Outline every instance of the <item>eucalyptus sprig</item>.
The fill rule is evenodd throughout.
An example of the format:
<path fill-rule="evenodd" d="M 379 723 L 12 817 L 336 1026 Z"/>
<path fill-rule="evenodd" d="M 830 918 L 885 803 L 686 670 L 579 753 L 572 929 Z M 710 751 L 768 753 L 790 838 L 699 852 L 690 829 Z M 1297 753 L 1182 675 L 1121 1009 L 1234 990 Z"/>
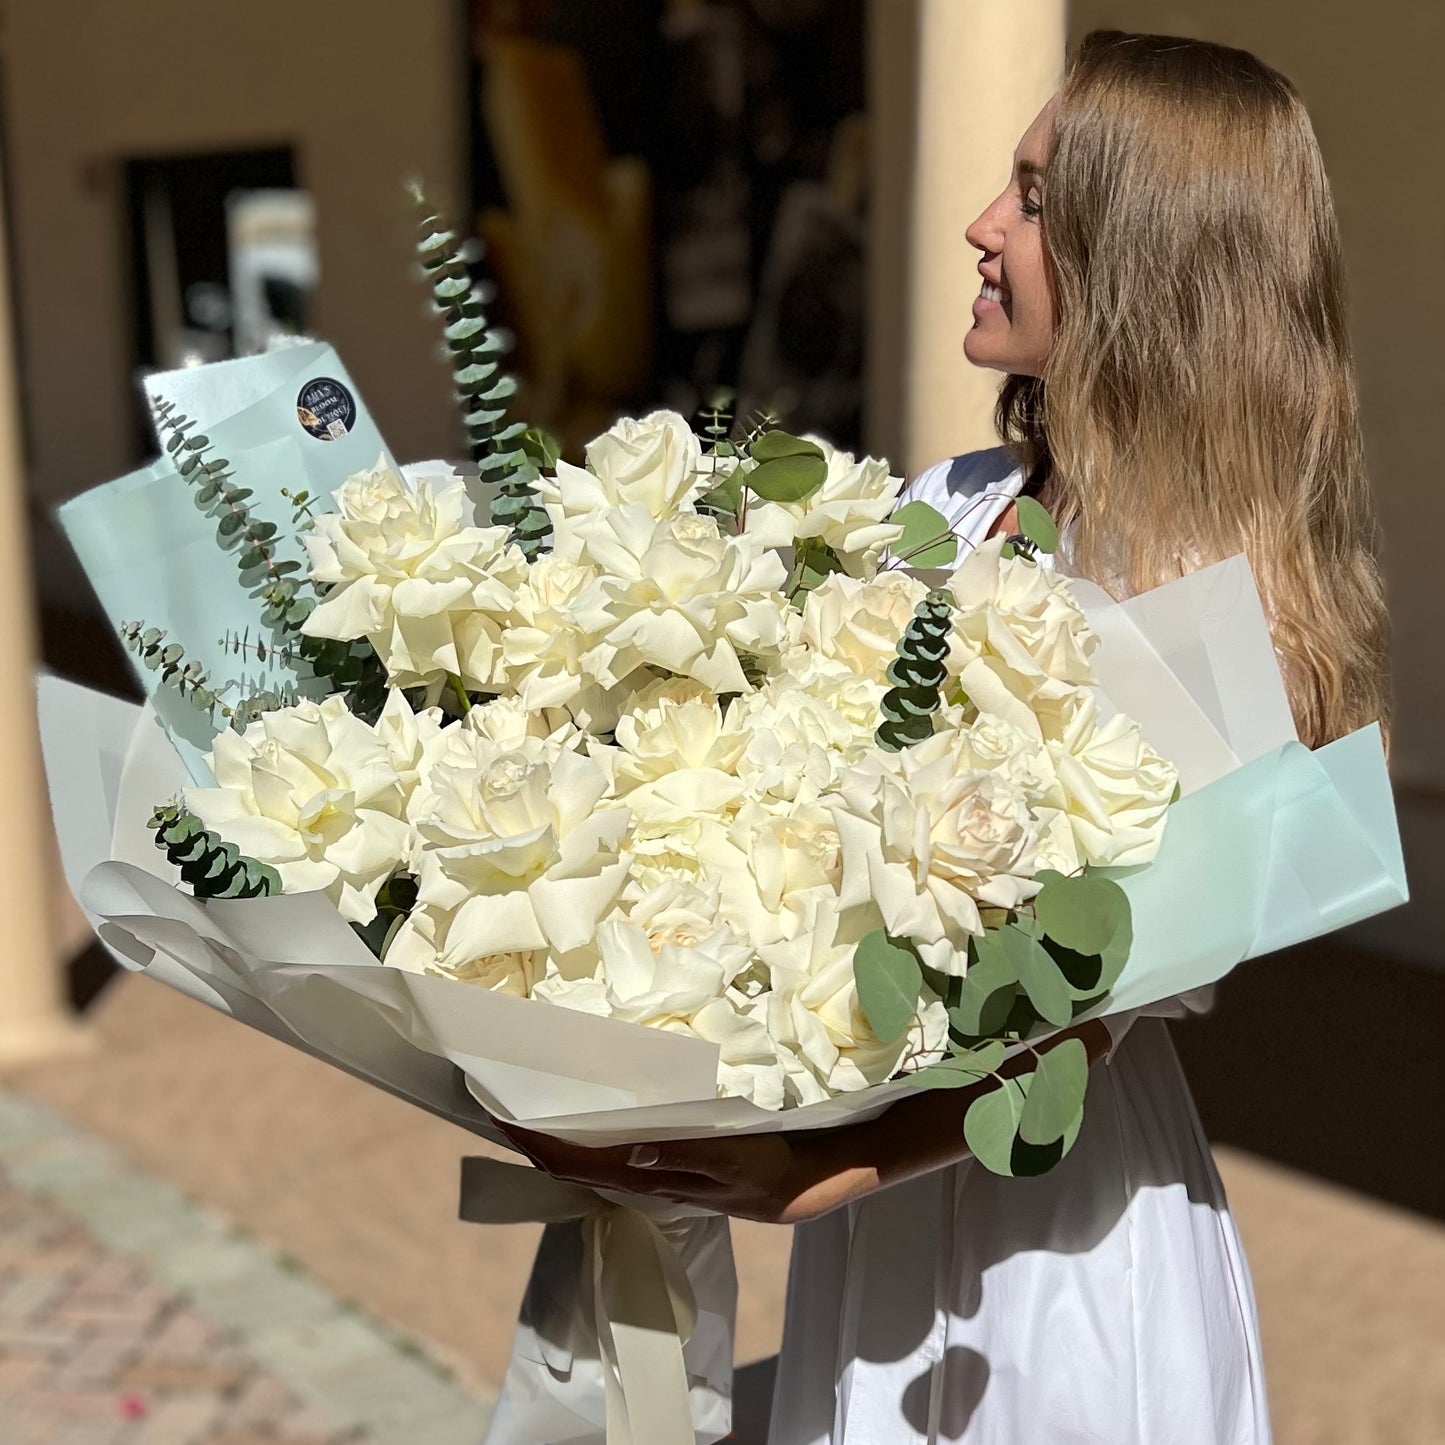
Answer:
<path fill-rule="evenodd" d="M 897 655 L 885 674 L 892 685 L 879 704 L 884 718 L 874 736 L 880 747 L 895 753 L 932 735 L 935 715 L 941 704 L 954 608 L 952 596 L 944 590 L 933 590 L 916 606 L 914 616 L 898 641 Z"/>
<path fill-rule="evenodd" d="M 205 828 L 201 820 L 179 803 L 172 802 L 156 806 L 151 819 L 156 844 L 180 870 L 182 881 L 189 885 L 197 898 L 252 898 L 272 895 L 281 892 L 281 877 L 273 867 L 243 856 L 236 847 Z"/>
<path fill-rule="evenodd" d="M 127 649 L 137 654 L 148 669 L 159 672 L 162 683 L 172 687 L 182 696 L 188 698 L 196 709 L 209 714 L 218 711 L 229 720 L 233 710 L 223 702 L 219 692 L 212 689 L 205 669 L 199 662 L 186 660 L 182 644 L 166 641 L 166 630 L 146 626 L 143 622 L 127 621 L 120 624 L 119 634 Z"/>
<path fill-rule="evenodd" d="M 429 204 L 421 185 L 411 186 L 412 197 L 421 214 L 418 254 L 443 324 L 443 338 L 451 356 L 454 379 L 470 456 L 477 466 L 482 481 L 496 483 L 499 488 L 491 506 L 491 521 L 509 527 L 512 537 L 530 561 L 535 559 L 551 534 L 551 525 L 533 484 L 541 473 L 526 444 L 528 429 L 523 422 L 508 420 L 509 407 L 517 391 L 517 382 L 501 369 L 506 348 L 501 334 L 489 326 L 482 298 L 473 284 L 456 236 Z"/>
<path fill-rule="evenodd" d="M 894 1041 L 913 1028 L 925 986 L 944 1001 L 950 1023 L 946 1057 L 928 1068 L 903 1076 L 910 1087 L 926 1089 L 969 1087 L 993 1081 L 993 1085 L 972 1101 L 965 1114 L 964 1133 L 971 1152 L 991 1172 L 1008 1175 L 1037 1175 L 1054 1166 L 1072 1147 L 1081 1125 L 1088 1070 L 1087 1050 L 1078 1038 L 1037 1048 L 1041 1036 L 1066 1027 L 1103 1002 L 1126 964 L 1134 935 L 1128 897 L 1116 882 L 1086 871 L 1070 877 L 1046 870 L 1037 877 L 1042 886 L 1034 900 L 986 931 L 970 945 L 964 976 L 943 975 L 923 964 L 914 942 L 878 930 L 863 939 L 855 952 L 854 971 L 859 1005 L 878 1039 Z M 1005 1077 L 1000 1068 L 1010 1047 L 1032 1057 L 1032 1066 Z"/>
<path fill-rule="evenodd" d="M 298 631 L 311 606 L 298 597 L 299 561 L 276 558 L 277 524 L 256 517 L 251 505 L 252 489 L 237 484 L 228 459 L 212 456 L 211 438 L 196 430 L 196 422 L 178 411 L 175 403 L 153 393 L 151 401 L 158 428 L 179 475 L 194 488 L 196 502 L 217 520 L 217 544 L 234 555 L 243 581 L 256 582 L 265 605 L 264 621 L 284 631 Z"/>

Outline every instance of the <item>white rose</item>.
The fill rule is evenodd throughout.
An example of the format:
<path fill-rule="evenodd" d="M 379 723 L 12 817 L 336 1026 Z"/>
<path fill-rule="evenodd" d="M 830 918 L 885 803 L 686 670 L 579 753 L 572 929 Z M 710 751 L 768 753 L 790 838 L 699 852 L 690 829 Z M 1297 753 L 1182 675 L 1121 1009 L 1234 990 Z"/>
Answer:
<path fill-rule="evenodd" d="M 442 733 L 445 716 L 435 707 L 415 714 L 402 692 L 391 690 L 388 695 L 374 730 L 386 748 L 400 786 L 403 804 L 409 800 L 424 769 L 426 756 Z"/>
<path fill-rule="evenodd" d="M 719 1094 L 747 1097 L 764 1107 L 779 1108 L 783 1101 L 783 1068 L 776 1049 L 756 1008 L 729 988 L 731 981 L 752 961 L 752 949 L 714 920 L 702 918 L 693 911 L 697 901 L 675 885 L 655 891 L 632 909 L 630 916 L 606 919 L 596 931 L 597 968 L 591 977 L 574 980 L 554 974 L 535 985 L 534 998 L 635 1024 L 699 1038 L 719 1046 Z"/>
<path fill-rule="evenodd" d="M 823 485 L 806 499 L 795 503 L 755 502 L 749 506 L 745 530 L 769 547 L 782 547 L 815 538 L 832 548 L 847 573 L 856 577 L 872 577 L 883 551 L 902 536 L 902 527 L 887 522 L 903 486 L 903 478 L 889 476 L 887 462 L 868 457 L 858 460 L 819 437 L 808 436 L 824 453 L 827 469 Z"/>
<path fill-rule="evenodd" d="M 1020 790 L 1033 806 L 1051 795 L 1055 781 L 1054 770 L 1048 754 L 1037 737 L 992 714 L 982 713 L 969 722 L 962 722 L 962 709 L 947 707 L 939 712 L 943 730 L 953 730 L 953 752 L 957 767 L 962 771 L 984 771 L 999 775 Z"/>
<path fill-rule="evenodd" d="M 959 770 L 959 738 L 945 731 L 893 756 L 879 754 L 842 781 L 833 809 L 844 851 L 840 900 L 845 907 L 875 905 L 890 933 L 912 939 L 926 962 L 943 973 L 964 974 L 968 939 L 984 930 L 978 907 L 1014 908 L 1038 891 L 1033 879 L 1038 835 L 1024 792 L 997 773 Z"/>
<path fill-rule="evenodd" d="M 881 573 L 867 582 L 835 573 L 808 594 L 802 613 L 801 645 L 811 653 L 845 664 L 856 675 L 883 684 L 888 667 L 896 657 L 899 641 L 913 618 L 915 606 L 927 596 L 928 588 L 914 576 L 896 570 Z"/>
<path fill-rule="evenodd" d="M 701 445 L 684 416 L 667 410 L 652 413 L 642 419 L 624 418 L 586 447 L 587 469 L 559 461 L 555 479 L 542 479 L 537 486 L 555 526 L 613 507 L 641 504 L 654 519 L 670 517 L 687 507 L 712 479 L 701 471 Z"/>
<path fill-rule="evenodd" d="M 861 757 L 872 743 L 872 732 L 863 730 L 828 697 L 814 695 L 793 678 L 785 675 L 767 682 L 758 692 L 735 700 L 730 709 L 730 720 L 735 718 L 745 737 L 745 749 L 737 765 L 738 775 L 744 780 L 751 796 L 771 806 L 811 802 L 833 787 L 841 769 Z"/>
<path fill-rule="evenodd" d="M 412 972 L 439 975 L 492 991 L 526 998 L 543 974 L 545 955 L 538 951 L 515 951 L 476 956 L 470 951 L 463 930 L 452 931 L 454 912 L 418 905 L 400 926 L 386 951 L 385 964 Z"/>
<path fill-rule="evenodd" d="M 186 805 L 204 824 L 246 856 L 276 868 L 286 894 L 325 890 L 347 921 L 366 923 L 376 916 L 375 894 L 412 852 L 413 832 L 401 816 L 406 792 L 386 745 L 375 730 L 349 712 L 339 694 L 320 704 L 310 701 L 265 714 L 242 733 L 219 733 L 207 761 L 218 787 L 186 789 Z"/>
<path fill-rule="evenodd" d="M 1149 747 L 1135 721 L 1119 714 L 1101 725 L 1098 702 L 1092 694 L 1081 690 L 1066 722 L 1062 738 L 1047 745 L 1057 776 L 1063 807 L 1082 862 L 1099 866 L 1133 867 L 1153 861 L 1162 840 L 1167 815 L 1178 781 L 1177 770 Z"/>
<path fill-rule="evenodd" d="M 502 635 L 502 652 L 508 682 L 529 708 L 571 705 L 590 681 L 596 681 L 585 660 L 599 639 L 579 626 L 572 607 L 599 575 L 597 569 L 584 562 L 566 559 L 554 553 L 544 553 L 529 567 L 513 598 L 513 618 Z"/>
<path fill-rule="evenodd" d="M 1071 684 L 1088 684 L 1094 680 L 1087 659 L 1099 644 L 1064 579 L 1059 573 L 1022 558 L 1006 558 L 1002 555 L 1003 537 L 996 537 L 974 549 L 954 572 L 947 583 L 958 607 L 954 628 L 970 646 L 1028 680 L 1050 679 Z"/>
<path fill-rule="evenodd" d="M 802 933 L 820 901 L 833 902 L 842 877 L 840 838 L 831 810 L 819 804 L 804 805 L 788 813 L 770 811 L 755 803 L 742 808 L 725 837 L 714 832 L 705 843 L 702 858 L 709 875 L 720 880 L 722 911 L 734 928 L 760 946 Z"/>
<path fill-rule="evenodd" d="M 457 726 L 471 732 L 504 750 L 511 750 L 524 746 L 525 739 L 549 740 L 566 746 L 577 747 L 584 737 L 561 709 L 531 710 L 518 697 L 502 696 L 472 707 Z"/>
<path fill-rule="evenodd" d="M 859 1004 L 854 973 L 855 944 L 838 941 L 837 920 L 820 911 L 816 927 L 789 941 L 760 949 L 772 970 L 773 992 L 766 997 L 768 1029 L 784 1052 L 790 1102 L 807 1104 L 886 1081 L 899 1072 L 912 1072 L 942 1058 L 947 1039 L 948 1021 L 945 1005 L 927 987 L 921 993 L 915 1019 L 897 1041 L 878 1041 Z"/>
<path fill-rule="evenodd" d="M 334 494 L 338 511 L 320 516 L 306 541 L 314 578 L 331 589 L 302 626 L 306 635 L 347 641 L 366 637 L 380 655 L 395 686 L 407 687 L 458 674 L 469 687 L 486 689 L 501 681 L 501 638 L 514 590 L 526 575 L 526 562 L 504 528 L 467 526 L 472 507 L 460 480 L 435 492 L 430 481 L 421 480 L 414 492 L 399 475 L 379 464 L 373 471 L 354 475 Z"/>
<path fill-rule="evenodd" d="M 688 770 L 711 770 L 732 776 L 747 740 L 730 711 L 726 719 L 715 695 L 691 679 L 674 678 L 658 681 L 629 699 L 614 731 L 618 748 L 617 775 L 622 790 Z"/>
<path fill-rule="evenodd" d="M 559 744 L 528 737 L 515 749 L 504 749 L 471 729 L 452 728 L 413 797 L 409 812 L 422 841 L 417 894 L 422 905 L 453 912 L 448 943 L 455 956 L 479 957 L 549 947 L 561 953 L 582 946 L 621 892 L 628 868 L 617 851 L 630 818 L 626 810 L 607 805 L 609 788 L 606 770 L 595 761 Z"/>
<path fill-rule="evenodd" d="M 604 574 L 579 598 L 574 612 L 579 624 L 601 638 L 597 671 L 607 681 L 619 681 L 642 666 L 695 679 L 716 693 L 750 691 L 740 660 L 744 655 L 778 655 L 786 639 L 788 606 L 780 590 L 786 576 L 782 561 L 773 553 L 759 550 L 749 540 L 723 536 L 714 520 L 690 512 L 659 522 L 640 506 L 627 506 L 597 515 L 582 541 L 587 557 Z"/>

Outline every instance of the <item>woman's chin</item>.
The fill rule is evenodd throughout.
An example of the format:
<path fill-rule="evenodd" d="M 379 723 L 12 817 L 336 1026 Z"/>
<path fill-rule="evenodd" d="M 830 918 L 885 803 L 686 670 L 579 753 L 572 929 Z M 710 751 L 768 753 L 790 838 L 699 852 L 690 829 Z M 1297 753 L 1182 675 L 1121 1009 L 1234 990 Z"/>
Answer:
<path fill-rule="evenodd" d="M 972 365 L 980 368 L 1006 371 L 1010 369 L 1007 356 L 1003 354 L 1005 350 L 998 346 L 994 338 L 987 336 L 980 327 L 976 326 L 966 334 L 963 345 L 965 358 Z"/>

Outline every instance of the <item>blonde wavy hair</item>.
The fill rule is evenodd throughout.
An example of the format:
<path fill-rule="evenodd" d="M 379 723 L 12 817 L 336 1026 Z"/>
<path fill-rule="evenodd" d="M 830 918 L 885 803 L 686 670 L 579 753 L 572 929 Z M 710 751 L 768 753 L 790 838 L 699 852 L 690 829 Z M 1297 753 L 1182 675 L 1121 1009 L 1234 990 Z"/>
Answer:
<path fill-rule="evenodd" d="M 1330 190 L 1308 115 L 1290 82 L 1246 52 L 1172 37 L 1096 32 L 1086 37 L 1062 84 L 1043 192 L 1042 226 L 1059 321 L 1044 378 L 1009 377 L 1000 398 L 998 425 L 1062 526 L 1072 526 L 1072 566 L 1119 594 L 1139 591 L 1245 550 L 1259 582 L 1302 742 L 1316 747 L 1369 722 L 1389 720 L 1388 632 L 1344 299 L 1342 258 Z"/>

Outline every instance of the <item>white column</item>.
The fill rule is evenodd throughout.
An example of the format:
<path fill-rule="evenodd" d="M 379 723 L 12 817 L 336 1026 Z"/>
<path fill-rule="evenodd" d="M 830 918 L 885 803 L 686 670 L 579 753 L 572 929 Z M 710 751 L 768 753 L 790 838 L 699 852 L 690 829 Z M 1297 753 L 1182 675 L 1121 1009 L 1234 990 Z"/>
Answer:
<path fill-rule="evenodd" d="M 912 474 L 939 459 L 996 442 L 991 419 L 1000 377 L 968 366 L 961 351 L 979 285 L 976 254 L 965 241 L 965 229 L 1007 182 L 1014 145 L 1060 81 L 1065 51 L 1066 0 L 871 0 L 869 46 L 875 150 L 870 319 L 879 350 L 870 360 L 870 443 Z M 904 121 L 900 89 L 912 87 L 912 131 Z M 912 49 L 912 64 L 899 51 Z"/>
<path fill-rule="evenodd" d="M 56 857 L 38 740 L 33 677 L 35 662 L 35 616 L 19 414 L 4 221 L 0 213 L 0 754 L 6 774 L 6 806 L 0 825 L 0 877 L 7 902 L 0 945 L 0 1067 L 22 1065 L 83 1047 L 86 1035 L 69 1010 L 53 929 Z"/>

